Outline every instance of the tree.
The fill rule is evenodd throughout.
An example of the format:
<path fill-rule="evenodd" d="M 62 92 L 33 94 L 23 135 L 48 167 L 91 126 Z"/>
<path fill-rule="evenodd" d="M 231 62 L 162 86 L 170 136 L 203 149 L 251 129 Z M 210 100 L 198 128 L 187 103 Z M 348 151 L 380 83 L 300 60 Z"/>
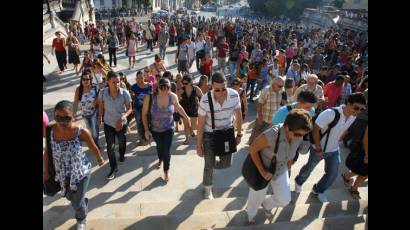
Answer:
<path fill-rule="evenodd" d="M 288 17 L 292 19 L 298 19 L 302 15 L 304 8 L 314 8 L 320 4 L 323 0 L 249 0 L 249 4 L 251 9 L 262 12 L 267 13 L 274 16 L 278 16 L 283 15 Z"/>
<path fill-rule="evenodd" d="M 333 3 L 334 6 L 338 8 L 342 8 L 344 3 L 345 3 L 345 0 L 334 0 Z"/>

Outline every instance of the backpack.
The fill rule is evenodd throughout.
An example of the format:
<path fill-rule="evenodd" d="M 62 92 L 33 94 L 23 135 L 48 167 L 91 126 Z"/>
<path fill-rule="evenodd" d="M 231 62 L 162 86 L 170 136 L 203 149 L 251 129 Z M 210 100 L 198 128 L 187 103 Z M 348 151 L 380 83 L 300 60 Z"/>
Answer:
<path fill-rule="evenodd" d="M 320 141 L 326 134 L 326 139 L 325 144 L 323 150 L 323 152 L 326 152 L 327 145 L 330 134 L 331 129 L 336 126 L 340 118 L 340 114 L 338 110 L 335 108 L 330 108 L 335 112 L 335 116 L 332 122 L 330 123 L 329 124 L 327 129 L 323 134 L 320 130 Z M 313 132 L 310 132 L 309 134 L 309 138 L 311 143 L 314 144 L 313 139 Z M 317 118 L 323 111 L 322 112 L 315 115 L 312 119 L 312 123 L 314 124 Z"/>

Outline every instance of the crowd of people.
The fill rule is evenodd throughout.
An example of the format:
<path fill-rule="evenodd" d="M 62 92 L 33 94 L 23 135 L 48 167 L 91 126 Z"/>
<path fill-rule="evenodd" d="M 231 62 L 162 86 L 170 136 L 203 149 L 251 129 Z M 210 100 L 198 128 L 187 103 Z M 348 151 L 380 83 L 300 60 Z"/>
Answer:
<path fill-rule="evenodd" d="M 271 217 L 272 208 L 286 206 L 290 201 L 290 177 L 292 165 L 297 161 L 299 154 L 309 154 L 309 158 L 296 177 L 296 192 L 300 192 L 302 186 L 321 159 L 325 159 L 325 173 L 312 189 L 322 203 L 327 201 L 325 192 L 337 178 L 340 163 L 339 140 L 352 150 L 345 163 L 349 170 L 341 175 L 350 194 L 356 199 L 360 199 L 358 188 L 367 177 L 368 151 L 367 109 L 368 77 L 367 70 L 368 56 L 367 33 L 335 28 L 324 30 L 304 27 L 296 24 L 267 21 L 236 20 L 172 15 L 168 20 L 149 21 L 145 24 L 119 19 L 87 26 L 77 34 L 72 33 L 65 39 L 58 33 L 52 44 L 61 72 L 66 68 L 66 45 L 70 62 L 80 76 L 80 86 L 76 89 L 73 102 L 63 101 L 56 105 L 55 112 L 56 124 L 51 128 L 55 135 L 50 140 L 57 174 L 54 179 L 60 182 L 62 187 L 73 191 L 80 187 L 85 191 L 72 200 L 79 226 L 84 223 L 85 194 L 89 172 L 88 159 L 82 155 L 72 161 L 67 161 L 71 151 L 79 152 L 78 138 L 86 140 L 90 148 L 96 155 L 102 165 L 99 129 L 103 127 L 110 169 L 106 179 L 113 180 L 116 176 L 118 169 L 114 145 L 118 137 L 119 162 L 125 162 L 126 138 L 131 119 L 135 119 L 139 145 L 145 145 L 155 140 L 158 157 L 157 169 L 163 165 L 164 181 L 169 182 L 172 139 L 179 125 L 183 125 L 185 136 L 184 144 L 189 145 L 191 138 L 196 138 L 197 154 L 205 160 L 203 180 L 204 198 L 212 199 L 213 170 L 230 167 L 233 153 L 238 151 L 235 147 L 244 141 L 249 145 L 249 153 L 260 175 L 271 184 L 274 194 L 265 199 L 267 187 L 257 191 L 250 186 L 247 209 L 249 223 L 253 223 L 258 208 L 262 205 L 267 216 Z M 158 47 L 153 63 L 136 72 L 136 83 L 131 85 L 124 74 L 113 70 L 116 66 L 116 51 L 123 46 L 129 59 L 129 70 L 134 69 L 139 46 L 144 46 L 152 52 Z M 249 141 L 243 140 L 242 121 L 248 116 L 249 103 L 255 103 L 257 115 Z M 166 47 L 178 46 L 175 58 L 178 73 L 173 73 L 165 67 Z M 83 61 L 79 60 L 78 44 L 82 44 L 84 37 L 90 41 L 90 49 L 83 53 Z M 79 106 L 87 128 L 78 127 L 75 123 Z M 219 142 L 216 137 L 224 137 L 225 152 L 217 148 Z M 69 149 L 57 147 L 65 142 L 71 142 Z M 103 52 L 109 51 L 109 64 L 104 60 Z M 74 163 L 80 164 L 83 171 L 79 172 Z M 193 83 L 196 77 L 200 78 L 198 84 Z M 48 179 L 48 172 L 46 168 L 44 179 Z M 351 178 L 357 174 L 354 184 Z M 273 158 L 276 162 L 272 168 Z"/>

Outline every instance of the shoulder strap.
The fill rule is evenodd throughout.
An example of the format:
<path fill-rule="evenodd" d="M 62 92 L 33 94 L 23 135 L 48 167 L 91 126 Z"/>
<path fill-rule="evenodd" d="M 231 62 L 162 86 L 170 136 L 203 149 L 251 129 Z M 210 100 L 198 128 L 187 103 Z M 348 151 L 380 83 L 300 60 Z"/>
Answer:
<path fill-rule="evenodd" d="M 279 144 L 280 134 L 280 128 L 278 125 L 279 129 L 278 127 L 278 132 L 275 144 L 274 153 L 276 155 L 278 151 Z"/>
<path fill-rule="evenodd" d="M 48 158 L 48 170 L 49 176 L 53 176 L 55 175 L 55 171 L 53 159 L 53 155 L 51 145 L 51 131 L 53 127 L 53 125 L 48 125 L 46 128 L 46 142 Z"/>
<path fill-rule="evenodd" d="M 147 114 L 151 112 L 152 102 L 153 98 L 153 94 L 152 93 L 148 94 L 150 95 L 149 98 L 149 104 L 148 113 Z"/>
<path fill-rule="evenodd" d="M 327 130 L 326 131 L 321 137 L 324 137 L 322 136 L 326 135 L 326 138 L 324 147 L 323 152 L 326 152 L 327 145 L 330 134 L 331 129 L 337 124 L 340 118 L 340 114 L 338 110 L 334 108 L 331 109 L 335 112 L 335 116 L 333 120 L 328 126 Z"/>
<path fill-rule="evenodd" d="M 214 111 L 212 98 L 211 95 L 211 93 L 213 91 L 210 91 L 206 94 L 208 94 L 208 100 L 211 114 L 212 126 L 213 131 L 215 128 Z"/>

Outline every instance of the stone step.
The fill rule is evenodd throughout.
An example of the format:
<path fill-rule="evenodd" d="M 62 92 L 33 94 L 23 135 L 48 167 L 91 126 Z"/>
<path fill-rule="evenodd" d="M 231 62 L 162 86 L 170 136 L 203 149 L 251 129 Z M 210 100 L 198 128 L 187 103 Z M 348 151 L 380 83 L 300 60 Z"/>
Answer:
<path fill-rule="evenodd" d="M 348 229 L 361 230 L 368 229 L 368 224 L 367 215 L 360 215 L 356 216 L 352 215 L 353 216 L 344 216 L 336 217 L 320 218 L 313 220 L 305 219 L 301 219 L 296 221 L 288 222 L 279 222 L 271 224 L 263 224 L 247 226 L 236 226 L 220 228 L 212 228 L 215 230 L 280 230 L 284 229 L 289 230 L 298 230 L 302 229 L 307 230 L 315 230 L 319 229 L 326 230 L 344 230 Z"/>
<path fill-rule="evenodd" d="M 181 198 L 181 200 L 175 201 L 179 198 L 174 196 L 175 191 L 170 191 L 170 196 L 164 197 L 165 194 L 153 191 L 133 192 L 127 192 L 119 192 L 112 195 L 111 193 L 100 193 L 94 197 L 87 196 L 89 199 L 89 218 L 125 218 L 162 215 L 181 215 L 231 211 L 244 209 L 247 201 L 247 194 L 240 194 L 236 193 L 237 197 L 217 197 L 213 200 L 202 200 L 202 191 L 186 191 Z M 309 192 L 303 191 L 300 194 L 292 193 L 292 200 L 290 204 L 281 210 L 280 221 L 284 218 L 293 219 L 316 210 L 318 214 L 322 206 L 327 206 L 325 214 L 333 215 L 354 212 L 361 213 L 367 213 L 367 206 L 368 202 L 367 187 L 363 188 L 359 188 L 362 198 L 359 202 L 355 200 L 344 189 L 330 189 L 326 193 L 330 202 L 322 204 L 314 195 Z M 56 227 L 62 224 L 67 220 L 73 217 L 74 213 L 70 205 L 70 202 L 65 199 L 59 199 L 51 204 L 47 207 L 43 207 L 43 222 L 51 224 Z"/>
<path fill-rule="evenodd" d="M 211 213 L 207 213 L 180 215 L 161 215 L 141 217 L 125 218 L 114 217 L 116 216 L 101 218 L 87 218 L 87 229 L 109 230 L 124 229 L 130 230 L 135 229 L 179 229 L 183 230 L 194 229 L 258 229 L 348 229 L 365 229 L 367 219 L 367 215 L 343 215 L 328 217 L 302 216 L 292 221 L 286 221 L 270 222 L 264 215 L 262 210 L 259 211 L 255 219 L 258 225 L 254 226 L 247 226 L 247 216 L 245 210 L 239 211 L 231 211 Z M 70 219 L 54 229 L 70 229 L 75 226 L 75 219 Z M 44 229 L 50 229 L 51 225 L 47 225 Z"/>

